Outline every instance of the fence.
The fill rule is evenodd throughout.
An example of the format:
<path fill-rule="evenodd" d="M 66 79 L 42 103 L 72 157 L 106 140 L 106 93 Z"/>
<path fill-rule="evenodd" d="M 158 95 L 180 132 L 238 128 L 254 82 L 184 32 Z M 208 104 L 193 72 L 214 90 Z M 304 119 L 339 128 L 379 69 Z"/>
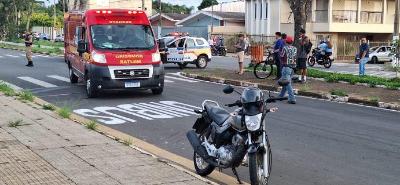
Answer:
<path fill-rule="evenodd" d="M 339 60 L 354 60 L 355 56 L 359 51 L 359 47 L 360 43 L 359 41 L 355 41 L 351 42 L 344 40 L 338 42 L 335 44 L 334 42 L 334 53 L 336 53 L 336 59 Z M 378 46 L 390 46 L 392 42 L 388 41 L 381 41 L 379 42 L 369 42 L 369 44 L 370 48 Z"/>
<path fill-rule="evenodd" d="M 256 35 L 247 35 L 251 45 L 264 45 L 265 47 L 272 46 L 275 40 L 275 38 L 274 36 Z M 211 34 L 211 36 L 220 36 L 224 38 L 224 44 L 227 50 L 227 52 L 235 52 L 235 48 L 234 46 L 238 40 L 239 39 L 237 34 Z"/>

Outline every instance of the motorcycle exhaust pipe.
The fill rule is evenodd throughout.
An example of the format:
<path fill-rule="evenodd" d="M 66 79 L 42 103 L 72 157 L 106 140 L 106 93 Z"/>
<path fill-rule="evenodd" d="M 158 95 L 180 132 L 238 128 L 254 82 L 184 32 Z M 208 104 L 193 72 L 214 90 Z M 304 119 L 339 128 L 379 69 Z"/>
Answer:
<path fill-rule="evenodd" d="M 191 145 L 195 152 L 199 155 L 204 159 L 208 159 L 210 157 L 207 152 L 204 146 L 201 145 L 201 142 L 199 138 L 194 130 L 188 131 L 186 135 Z"/>

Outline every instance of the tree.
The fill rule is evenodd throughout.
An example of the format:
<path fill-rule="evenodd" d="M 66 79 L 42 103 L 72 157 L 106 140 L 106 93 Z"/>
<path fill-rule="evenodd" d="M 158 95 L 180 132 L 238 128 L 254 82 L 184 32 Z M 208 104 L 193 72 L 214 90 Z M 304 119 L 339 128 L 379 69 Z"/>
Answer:
<path fill-rule="evenodd" d="M 217 0 L 203 0 L 199 7 L 197 8 L 200 10 L 214 5 L 218 5 L 218 4 Z"/>
<path fill-rule="evenodd" d="M 302 29 L 306 29 L 306 23 L 311 14 L 310 9 L 311 11 L 312 0 L 287 0 L 289 4 L 293 14 L 294 18 L 294 28 L 295 38 L 299 38 L 301 28 Z M 294 45 L 297 46 L 299 45 L 299 40 L 297 39 L 295 39 L 295 41 Z"/>
<path fill-rule="evenodd" d="M 188 7 L 184 5 L 174 5 L 167 3 L 161 2 L 161 6 L 163 14 L 164 13 L 177 13 L 190 14 L 190 12 L 195 8 L 193 7 Z M 158 1 L 153 1 L 152 4 L 153 8 L 156 12 L 160 12 L 159 9 L 159 5 Z"/>

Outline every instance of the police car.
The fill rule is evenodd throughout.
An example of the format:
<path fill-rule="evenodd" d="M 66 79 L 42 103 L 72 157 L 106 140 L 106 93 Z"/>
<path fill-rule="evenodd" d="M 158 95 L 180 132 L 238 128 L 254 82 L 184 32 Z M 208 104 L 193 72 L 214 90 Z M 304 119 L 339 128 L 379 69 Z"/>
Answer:
<path fill-rule="evenodd" d="M 173 63 L 178 64 L 181 69 L 185 68 L 189 64 L 195 64 L 199 68 L 206 68 L 208 63 L 211 59 L 211 50 L 208 42 L 203 38 L 185 36 L 181 36 L 175 37 L 171 39 L 171 36 L 164 37 L 159 39 L 161 58 L 163 63 Z"/>

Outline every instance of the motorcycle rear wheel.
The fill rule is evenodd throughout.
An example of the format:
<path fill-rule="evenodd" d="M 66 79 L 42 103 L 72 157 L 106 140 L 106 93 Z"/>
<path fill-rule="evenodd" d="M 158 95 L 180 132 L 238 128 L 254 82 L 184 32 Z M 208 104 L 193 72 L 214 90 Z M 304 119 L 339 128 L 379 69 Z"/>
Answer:
<path fill-rule="evenodd" d="M 310 56 L 309 58 L 308 56 L 307 62 L 310 67 L 313 67 L 314 66 L 316 62 L 316 58 L 312 56 Z"/>
<path fill-rule="evenodd" d="M 195 169 L 197 174 L 201 176 L 206 176 L 212 173 L 215 168 L 216 167 L 212 165 L 207 163 L 202 157 L 195 152 L 194 151 L 193 160 Z"/>
<path fill-rule="evenodd" d="M 325 69 L 326 68 L 330 68 L 332 64 L 332 60 L 331 59 L 327 59 L 327 60 L 324 64 Z"/>
<path fill-rule="evenodd" d="M 269 77 L 273 74 L 273 66 L 272 64 L 268 64 L 265 62 L 260 62 L 255 65 L 253 71 L 254 75 L 259 79 L 265 79 Z"/>

